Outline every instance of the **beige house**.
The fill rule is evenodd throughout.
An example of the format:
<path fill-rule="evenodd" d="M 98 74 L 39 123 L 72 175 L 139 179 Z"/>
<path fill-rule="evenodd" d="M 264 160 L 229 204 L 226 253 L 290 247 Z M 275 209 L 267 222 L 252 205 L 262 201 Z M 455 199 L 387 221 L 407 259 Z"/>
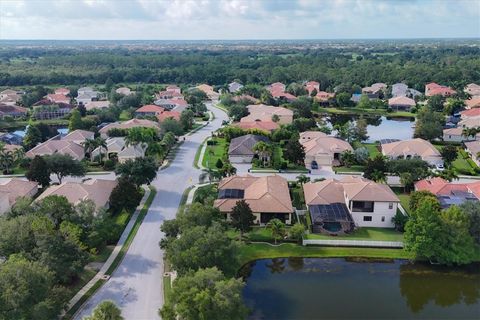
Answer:
<path fill-rule="evenodd" d="M 245 200 L 249 205 L 256 218 L 255 223 L 264 225 L 275 217 L 288 224 L 291 224 L 291 215 L 293 211 L 287 180 L 282 177 L 276 175 L 272 176 L 255 177 L 247 175 L 245 176 L 232 176 L 221 180 L 218 187 L 219 191 L 218 199 L 214 201 L 214 206 L 227 216 L 227 220 L 230 220 L 230 214 L 239 200 Z"/>
<path fill-rule="evenodd" d="M 404 96 L 397 96 L 399 97 L 394 97 L 388 100 L 388 104 L 390 108 L 397 110 L 409 110 L 416 105 L 415 100 L 412 99 Z"/>
<path fill-rule="evenodd" d="M 342 152 L 349 151 L 353 151 L 353 149 L 349 143 L 343 140 L 329 136 L 322 132 L 318 131 L 307 131 L 300 134 L 299 142 L 304 146 L 305 152 L 305 167 L 312 169 L 318 169 L 319 166 L 332 166 L 339 165 L 340 155 Z"/>
<path fill-rule="evenodd" d="M 471 97 L 473 98 L 464 101 L 467 109 L 469 109 L 480 108 L 480 94 L 479 96 Z"/>
<path fill-rule="evenodd" d="M 441 155 L 439 151 L 428 141 L 419 138 L 413 139 L 393 142 L 381 144 L 382 154 L 392 159 L 403 158 L 410 159 L 408 158 L 418 157 L 430 164 L 430 165 L 439 167 L 443 167 L 443 160 Z"/>
<path fill-rule="evenodd" d="M 109 108 L 110 104 L 110 102 L 105 100 L 101 101 L 91 101 L 86 103 L 85 106 L 86 110 L 91 111 L 89 110 L 98 109 L 102 109 Z"/>
<path fill-rule="evenodd" d="M 121 122 L 117 122 L 111 123 L 105 126 L 99 130 L 99 132 L 103 138 L 109 137 L 108 136 L 108 131 L 115 128 L 116 129 L 130 129 L 136 127 L 146 127 L 150 128 L 159 129 L 159 124 L 156 122 L 150 120 L 144 119 L 132 119 L 127 121 Z"/>
<path fill-rule="evenodd" d="M 46 197 L 53 195 L 62 196 L 66 198 L 72 205 L 76 205 L 82 201 L 87 199 L 91 200 L 95 203 L 97 210 L 101 208 L 108 208 L 109 204 L 109 198 L 111 193 L 118 183 L 116 180 L 94 179 L 82 183 L 76 182 L 64 182 L 59 185 L 52 185 L 39 196 L 35 201 L 40 201 Z"/>
<path fill-rule="evenodd" d="M 210 100 L 216 100 L 219 98 L 220 94 L 217 92 L 215 92 L 213 87 L 207 84 L 202 84 L 195 87 L 199 90 L 204 92 Z"/>
<path fill-rule="evenodd" d="M 480 96 L 480 85 L 474 83 L 470 83 L 465 87 L 464 92 L 468 94 L 473 97 Z"/>
<path fill-rule="evenodd" d="M 130 95 L 134 93 L 130 88 L 126 87 L 121 87 L 117 89 L 114 91 L 118 94 L 121 94 L 126 96 Z"/>
<path fill-rule="evenodd" d="M 457 125 L 458 127 L 463 128 L 476 128 L 480 127 L 480 115 L 476 116 L 466 117 L 462 117 L 462 119 Z"/>
<path fill-rule="evenodd" d="M 464 142 L 466 150 L 469 154 L 474 162 L 480 167 L 480 140 L 476 140 L 478 141 Z"/>
<path fill-rule="evenodd" d="M 38 183 L 19 179 L 14 178 L 1 182 L 0 183 L 0 215 L 10 210 L 13 205 L 14 205 L 18 198 L 23 197 L 34 197 L 38 191 Z"/>
<path fill-rule="evenodd" d="M 443 140 L 447 142 L 460 142 L 472 140 L 480 140 L 480 133 L 477 133 L 476 136 L 472 136 L 466 137 L 463 134 L 463 128 L 459 127 L 445 129 L 443 129 Z"/>
<path fill-rule="evenodd" d="M 145 157 L 145 153 L 148 145 L 142 145 L 138 144 L 134 145 L 126 145 L 124 137 L 113 137 L 107 139 L 106 142 L 107 148 L 99 147 L 92 151 L 91 156 L 93 158 L 100 156 L 101 153 L 104 158 L 105 156 L 108 158 L 117 157 L 119 163 L 123 163 L 130 159 L 133 160 L 137 158 L 141 158 Z"/>
<path fill-rule="evenodd" d="M 248 105 L 247 108 L 249 112 L 249 115 L 241 119 L 240 122 L 253 122 L 257 121 L 268 122 L 272 122 L 272 118 L 276 115 L 279 119 L 278 124 L 291 124 L 293 121 L 293 111 L 282 107 L 277 107 L 261 104 L 259 105 Z"/>
<path fill-rule="evenodd" d="M 59 135 L 48 140 L 36 146 L 27 152 L 26 153 L 26 157 L 33 158 L 38 155 L 39 156 L 51 155 L 55 153 L 64 154 L 68 154 L 73 158 L 77 160 L 82 160 L 85 156 L 85 152 L 83 144 L 87 139 L 94 139 L 94 133 L 89 131 L 81 130 L 76 130 L 63 137 Z"/>
<path fill-rule="evenodd" d="M 387 185 L 379 184 L 359 176 L 346 176 L 340 180 L 330 179 L 318 182 L 310 182 L 303 185 L 305 201 L 309 210 L 314 232 L 326 232 L 351 231 L 352 221 L 356 227 L 375 227 L 390 228 L 394 227 L 392 220 L 396 213 L 400 202 L 399 198 L 395 194 Z M 337 225 L 336 231 L 331 229 L 332 225 Z"/>

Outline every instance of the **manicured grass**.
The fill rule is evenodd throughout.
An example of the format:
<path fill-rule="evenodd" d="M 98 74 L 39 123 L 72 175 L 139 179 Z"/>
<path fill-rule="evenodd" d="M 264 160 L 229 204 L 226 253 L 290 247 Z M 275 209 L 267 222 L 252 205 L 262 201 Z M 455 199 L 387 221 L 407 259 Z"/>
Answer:
<path fill-rule="evenodd" d="M 340 173 L 357 172 L 363 172 L 365 168 L 365 166 L 359 165 L 353 165 L 349 167 L 342 166 L 336 167 L 335 166 L 334 170 L 336 173 Z"/>
<path fill-rule="evenodd" d="M 363 143 L 362 146 L 366 148 L 369 152 L 370 156 L 371 159 L 375 158 L 378 155 L 382 153 L 379 150 L 379 145 L 374 143 Z"/>
<path fill-rule="evenodd" d="M 411 254 L 402 249 L 363 248 L 347 247 L 329 247 L 303 246 L 291 243 L 283 244 L 279 246 L 273 246 L 266 244 L 256 244 L 248 244 L 241 247 L 238 257 L 238 269 L 245 264 L 251 261 L 259 259 L 274 258 L 302 257 L 309 258 L 317 257 L 322 258 L 345 257 L 383 258 L 394 259 L 408 259 L 413 258 Z"/>
<path fill-rule="evenodd" d="M 403 233 L 399 232 L 394 229 L 384 228 L 372 228 L 365 227 L 356 229 L 352 234 L 346 235 L 341 235 L 333 237 L 328 235 L 318 234 L 308 234 L 307 237 L 309 239 L 333 239 L 356 240 L 360 240 L 383 241 L 403 241 Z"/>
<path fill-rule="evenodd" d="M 207 145 L 205 153 L 202 161 L 202 165 L 209 168 L 215 170 L 219 169 L 215 166 L 219 158 L 223 163 L 226 156 L 227 148 L 227 141 L 223 138 L 215 138 L 210 141 L 217 141 L 217 145 Z"/>
<path fill-rule="evenodd" d="M 306 209 L 305 201 L 304 196 L 303 188 L 301 185 L 297 185 L 296 187 L 290 189 L 290 191 L 292 199 L 292 203 L 294 207 L 300 210 L 302 209 Z"/>
<path fill-rule="evenodd" d="M 206 142 L 206 140 L 202 142 L 197 150 L 194 158 L 193 167 L 197 169 L 201 168 L 198 165 L 199 158 L 204 145 Z"/>
<path fill-rule="evenodd" d="M 139 228 L 144 218 L 148 212 L 149 207 L 155 197 L 156 191 L 154 187 L 150 186 L 150 194 L 145 203 L 139 214 L 135 223 L 119 253 L 105 274 L 110 275 L 113 273 L 123 259 Z"/>
<path fill-rule="evenodd" d="M 400 111 L 392 112 L 388 113 L 386 109 L 371 109 L 349 108 L 337 108 L 329 107 L 327 108 L 319 108 L 317 112 L 321 113 L 340 114 L 359 115 L 365 114 L 370 115 L 379 115 L 395 117 L 403 117 L 414 118 L 416 115 L 410 112 Z"/>
<path fill-rule="evenodd" d="M 171 299 L 172 293 L 172 288 L 173 290 L 171 283 L 171 276 L 163 276 L 163 283 L 164 301 L 165 303 L 169 301 Z"/>
<path fill-rule="evenodd" d="M 253 226 L 252 230 L 250 232 L 246 233 L 243 234 L 243 239 L 248 241 L 255 242 L 269 242 L 273 243 L 274 241 L 273 237 L 272 236 L 271 231 L 264 226 Z M 240 232 L 231 228 L 227 231 L 227 235 L 232 239 L 238 240 L 240 236 Z M 286 232 L 288 233 L 289 228 L 290 227 L 286 226 Z"/>
<path fill-rule="evenodd" d="M 408 214 L 410 214 L 410 204 L 409 206 L 410 200 L 410 193 L 405 193 L 404 188 L 398 187 L 391 187 L 392 191 L 397 195 L 403 208 L 407 211 Z"/>
<path fill-rule="evenodd" d="M 265 170 L 271 169 L 275 169 L 272 167 L 273 163 L 277 163 L 277 164 L 285 162 L 287 163 L 287 167 L 286 169 L 282 169 L 282 172 L 290 171 L 290 172 L 294 171 L 298 171 L 300 173 L 306 173 L 309 171 L 302 165 L 298 165 L 290 162 L 283 158 L 283 152 L 282 148 L 278 145 L 274 145 L 274 147 L 272 155 L 272 161 L 269 167 L 265 167 L 257 166 L 254 164 L 252 164 L 252 169 L 267 169 Z"/>
<path fill-rule="evenodd" d="M 119 120 L 122 121 L 130 120 L 131 118 L 131 114 L 127 110 L 123 110 L 125 111 L 122 111 L 119 117 Z"/>

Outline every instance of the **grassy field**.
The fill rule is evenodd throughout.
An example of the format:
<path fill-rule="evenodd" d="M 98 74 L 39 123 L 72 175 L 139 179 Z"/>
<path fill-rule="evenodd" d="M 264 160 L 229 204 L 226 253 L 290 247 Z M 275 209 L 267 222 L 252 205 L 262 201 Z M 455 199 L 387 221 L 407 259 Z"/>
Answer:
<path fill-rule="evenodd" d="M 408 259 L 412 258 L 411 254 L 402 249 L 361 248 L 345 247 L 325 247 L 303 246 L 291 243 L 287 243 L 279 246 L 274 246 L 267 244 L 249 244 L 241 247 L 238 258 L 238 268 L 253 260 L 271 258 L 280 258 L 297 257 L 312 258 L 317 257 L 322 258 L 345 257 L 379 258 L 396 259 Z"/>
<path fill-rule="evenodd" d="M 292 199 L 292 203 L 295 208 L 300 209 L 306 209 L 305 201 L 304 196 L 303 189 L 301 185 L 297 185 L 296 187 L 290 189 L 290 191 Z"/>
<path fill-rule="evenodd" d="M 340 173 L 357 172 L 363 172 L 365 168 L 365 166 L 359 165 L 353 165 L 349 167 L 342 166 L 336 167 L 335 166 L 334 170 L 336 173 Z"/>
<path fill-rule="evenodd" d="M 202 165 L 211 169 L 217 170 L 216 166 L 215 166 L 218 160 L 219 159 L 223 160 L 226 155 L 227 149 L 227 143 L 225 139 L 223 138 L 215 138 L 210 141 L 217 141 L 217 145 L 207 145 L 205 153 L 202 161 Z"/>
<path fill-rule="evenodd" d="M 365 227 L 357 229 L 352 233 L 348 235 L 341 235 L 333 237 L 328 235 L 318 234 L 310 234 L 306 237 L 309 239 L 333 239 L 356 240 L 361 240 L 384 241 L 403 241 L 403 233 L 397 231 L 393 229 L 385 228 L 372 228 Z"/>
<path fill-rule="evenodd" d="M 379 145 L 375 143 L 363 143 L 362 146 L 366 148 L 369 152 L 370 156 L 371 159 L 375 158 L 378 155 L 382 153 L 379 150 Z"/>

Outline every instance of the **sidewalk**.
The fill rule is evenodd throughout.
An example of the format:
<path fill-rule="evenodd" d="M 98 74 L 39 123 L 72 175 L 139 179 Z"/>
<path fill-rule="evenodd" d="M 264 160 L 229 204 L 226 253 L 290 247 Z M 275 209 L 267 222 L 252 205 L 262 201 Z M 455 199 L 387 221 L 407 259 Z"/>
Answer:
<path fill-rule="evenodd" d="M 140 213 L 143 207 L 151 192 L 148 187 L 143 187 L 145 191 L 144 195 L 124 230 L 117 244 L 107 260 L 95 276 L 81 289 L 77 293 L 69 302 L 65 312 L 67 312 L 76 305 L 89 290 L 100 280 L 108 280 L 109 276 L 107 272 L 117 257 L 120 252 L 137 220 Z M 81 308 L 77 309 L 80 310 Z"/>

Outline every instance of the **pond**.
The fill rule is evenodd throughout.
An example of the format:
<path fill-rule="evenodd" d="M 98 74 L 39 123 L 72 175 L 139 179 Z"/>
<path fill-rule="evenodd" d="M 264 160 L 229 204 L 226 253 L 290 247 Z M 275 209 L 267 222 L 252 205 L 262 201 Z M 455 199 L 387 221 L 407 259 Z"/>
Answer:
<path fill-rule="evenodd" d="M 369 139 L 367 142 L 374 142 L 383 139 L 395 139 L 404 140 L 413 138 L 414 128 L 414 118 L 391 118 L 383 116 L 365 116 L 368 125 L 367 128 Z M 349 121 L 355 122 L 358 116 L 350 115 L 331 115 L 323 119 L 330 128 L 337 124 L 343 124 Z"/>
<path fill-rule="evenodd" d="M 25 136 L 27 129 L 27 127 L 23 127 L 21 128 L 16 128 L 9 131 L 11 133 L 13 133 L 23 138 Z M 68 131 L 68 127 L 61 126 L 56 128 L 59 134 L 67 134 L 69 130 Z"/>
<path fill-rule="evenodd" d="M 423 264 L 412 264 L 404 260 L 375 261 L 371 260 L 304 258 L 260 259 L 247 265 L 240 271 L 246 282 L 243 294 L 246 304 L 252 311 L 250 319 L 418 319 L 480 319 L 480 273 L 478 264 L 459 269 L 450 269 Z"/>

